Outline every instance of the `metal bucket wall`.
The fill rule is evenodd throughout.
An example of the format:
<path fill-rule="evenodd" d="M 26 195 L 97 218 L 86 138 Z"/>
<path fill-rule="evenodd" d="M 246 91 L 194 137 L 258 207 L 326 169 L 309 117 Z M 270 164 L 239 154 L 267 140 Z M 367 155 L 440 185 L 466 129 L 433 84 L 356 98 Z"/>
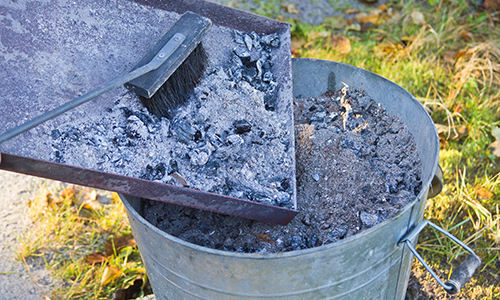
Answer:
<path fill-rule="evenodd" d="M 367 230 L 339 242 L 311 249 L 275 254 L 243 254 L 209 249 L 185 242 L 156 228 L 140 215 L 141 199 L 134 197 L 122 196 L 133 231 L 157 299 L 354 299 L 404 299 L 412 258 L 411 252 L 398 242 L 412 225 L 421 220 L 429 189 L 424 188 L 414 203 L 408 206 L 395 217 Z M 429 187 L 437 168 L 439 148 L 438 138 L 433 122 L 420 103 L 401 87 L 375 74 L 352 66 L 321 60 L 295 59 L 293 63 L 294 95 L 306 97 L 317 96 L 330 89 L 343 87 L 343 82 L 354 87 L 361 87 L 391 113 L 396 114 L 406 123 L 414 135 L 423 166 L 423 187 Z"/>

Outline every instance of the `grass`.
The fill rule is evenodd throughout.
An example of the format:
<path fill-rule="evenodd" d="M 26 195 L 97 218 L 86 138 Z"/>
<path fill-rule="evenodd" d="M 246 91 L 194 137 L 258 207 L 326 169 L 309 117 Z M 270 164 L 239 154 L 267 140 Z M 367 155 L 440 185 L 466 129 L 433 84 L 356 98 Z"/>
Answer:
<path fill-rule="evenodd" d="M 363 32 L 348 22 L 335 25 L 331 23 L 313 27 L 296 20 L 286 20 L 292 24 L 293 52 L 295 56 L 324 59 L 348 63 L 377 73 L 400 85 L 414 95 L 426 108 L 439 128 L 441 141 L 440 164 L 444 172 L 444 187 L 440 195 L 427 201 L 425 217 L 450 232 L 473 248 L 484 262 L 473 279 L 455 299 L 500 299 L 500 174 L 500 160 L 488 147 L 495 139 L 491 133 L 494 127 L 500 125 L 500 18 L 496 12 L 478 10 L 474 3 L 460 0 L 433 0 L 428 2 L 420 1 L 395 2 L 380 10 L 367 9 L 366 13 L 376 14 L 376 25 Z M 130 233 L 121 204 L 116 200 L 84 217 L 80 213 L 83 208 L 75 204 L 77 196 L 61 197 L 59 192 L 57 197 L 44 194 L 32 201 L 33 218 L 36 225 L 32 233 L 21 238 L 20 259 L 39 257 L 62 283 L 51 296 L 55 299 L 105 299 L 144 274 L 137 249 L 130 247 L 106 258 L 102 263 L 90 264 L 83 262 L 90 253 L 101 251 L 109 237 Z M 431 229 L 426 229 L 420 236 L 418 250 L 445 281 L 453 265 L 464 258 L 464 250 Z M 449 299 L 445 293 L 419 264 L 414 262 L 408 295 L 412 299 Z M 281 1 L 254 1 L 253 5 L 243 1 L 233 0 L 226 3 L 236 7 L 246 8 L 263 15 L 281 19 Z M 112 267 L 117 273 L 105 284 L 101 284 L 105 271 Z"/>
<path fill-rule="evenodd" d="M 112 242 L 119 241 L 118 237 L 131 236 L 131 232 L 123 205 L 116 194 L 106 193 L 103 197 L 107 197 L 109 204 L 103 205 L 97 201 L 98 196 L 96 190 L 68 187 L 63 190 L 56 190 L 48 191 L 42 188 L 38 196 L 29 202 L 30 216 L 34 223 L 34 227 L 20 238 L 20 246 L 17 252 L 18 258 L 23 261 L 27 259 L 34 259 L 43 264 L 51 271 L 57 283 L 56 287 L 50 296 L 51 299 L 108 299 L 115 293 L 121 289 L 125 289 L 137 279 L 145 278 L 145 270 L 140 259 L 140 255 L 132 240 L 122 247 Z"/>

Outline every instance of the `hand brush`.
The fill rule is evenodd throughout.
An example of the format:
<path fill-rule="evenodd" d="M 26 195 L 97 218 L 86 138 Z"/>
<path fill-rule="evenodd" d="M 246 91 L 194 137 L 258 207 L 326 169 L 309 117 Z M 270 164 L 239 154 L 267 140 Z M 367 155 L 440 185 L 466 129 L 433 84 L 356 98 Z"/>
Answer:
<path fill-rule="evenodd" d="M 110 90 L 125 84 L 127 88 L 135 92 L 149 111 L 154 114 L 168 117 L 174 108 L 183 104 L 199 81 L 208 63 L 207 55 L 200 42 L 211 27 L 212 22 L 208 19 L 191 12 L 186 12 L 133 69 L 132 71 L 86 94 L 72 100 L 0 135 L 0 143 L 12 138 L 30 129 L 86 102 Z"/>

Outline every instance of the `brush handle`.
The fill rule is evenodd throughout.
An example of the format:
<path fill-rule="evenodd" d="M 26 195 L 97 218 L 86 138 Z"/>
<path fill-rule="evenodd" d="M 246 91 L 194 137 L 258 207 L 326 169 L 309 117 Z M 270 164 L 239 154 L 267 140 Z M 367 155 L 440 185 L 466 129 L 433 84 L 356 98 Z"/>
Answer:
<path fill-rule="evenodd" d="M 45 122 L 54 118 L 65 112 L 85 103 L 94 98 L 102 94 L 141 76 L 159 68 L 172 54 L 182 43 L 185 39 L 184 34 L 176 33 L 149 63 L 114 80 L 90 92 L 72 100 L 29 121 L 11 129 L 0 135 L 0 143 L 2 143 Z"/>

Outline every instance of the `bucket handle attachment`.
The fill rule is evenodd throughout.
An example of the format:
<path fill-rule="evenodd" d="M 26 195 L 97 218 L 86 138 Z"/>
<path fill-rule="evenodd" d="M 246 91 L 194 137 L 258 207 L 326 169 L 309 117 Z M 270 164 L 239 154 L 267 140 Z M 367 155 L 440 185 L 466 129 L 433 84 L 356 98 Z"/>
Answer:
<path fill-rule="evenodd" d="M 415 256 L 440 285 L 450 294 L 457 294 L 462 287 L 471 279 L 476 269 L 480 266 L 481 262 L 480 258 L 475 254 L 473 250 L 458 239 L 440 227 L 429 221 L 426 220 L 419 223 L 409 232 L 402 238 L 398 244 L 405 243 L 406 245 Z M 470 253 L 463 262 L 456 267 L 454 267 L 449 280 L 444 283 L 423 259 L 412 245 L 410 241 L 414 239 L 426 225 L 429 225 L 445 235 Z"/>
<path fill-rule="evenodd" d="M 442 191 L 443 185 L 443 173 L 442 168 L 438 164 L 437 167 L 436 172 L 429 187 L 428 192 L 428 198 L 432 198 L 436 196 Z"/>

